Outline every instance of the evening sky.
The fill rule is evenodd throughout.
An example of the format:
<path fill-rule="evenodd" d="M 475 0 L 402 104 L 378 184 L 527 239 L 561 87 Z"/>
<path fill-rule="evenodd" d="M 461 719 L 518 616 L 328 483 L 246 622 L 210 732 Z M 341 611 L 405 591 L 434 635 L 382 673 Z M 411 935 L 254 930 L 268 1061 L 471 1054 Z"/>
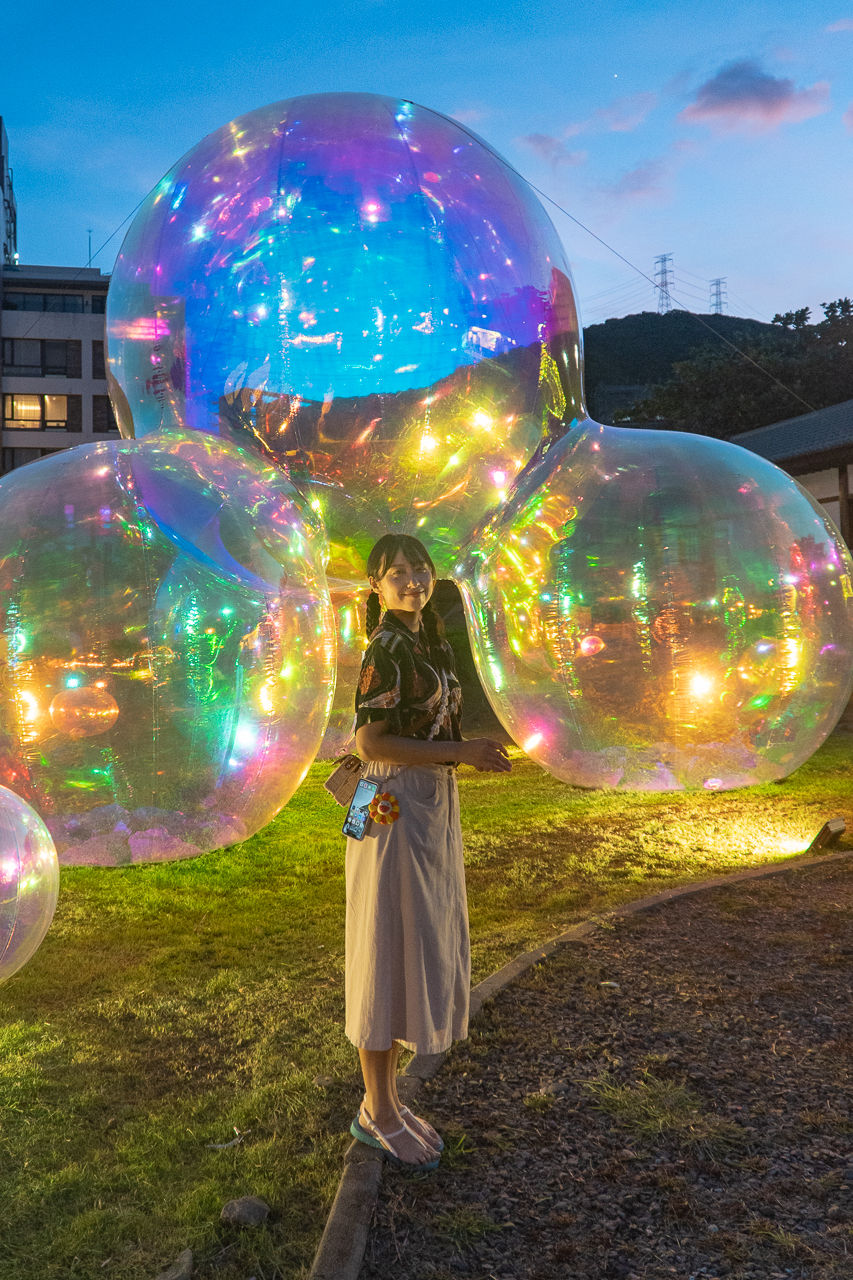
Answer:
<path fill-rule="evenodd" d="M 492 6 L 443 0 L 313 0 L 224 5 L 183 0 L 157 5 L 37 0 L 5 12 L 0 108 L 8 132 L 19 218 L 18 244 L 21 262 L 84 266 L 90 227 L 95 266 L 110 271 L 124 231 L 117 230 L 163 173 L 204 135 L 256 106 L 305 93 L 354 90 L 408 98 L 455 117 L 482 135 L 524 175 L 602 241 L 549 205 L 572 262 L 584 322 L 657 307 L 653 286 L 611 251 L 611 247 L 652 278 L 657 254 L 672 253 L 675 305 L 708 312 L 710 280 L 725 277 L 729 312 L 769 320 L 773 313 L 852 294 L 853 0 L 743 0 L 739 5 L 699 0 L 584 0 L 534 3 L 506 0 Z"/>

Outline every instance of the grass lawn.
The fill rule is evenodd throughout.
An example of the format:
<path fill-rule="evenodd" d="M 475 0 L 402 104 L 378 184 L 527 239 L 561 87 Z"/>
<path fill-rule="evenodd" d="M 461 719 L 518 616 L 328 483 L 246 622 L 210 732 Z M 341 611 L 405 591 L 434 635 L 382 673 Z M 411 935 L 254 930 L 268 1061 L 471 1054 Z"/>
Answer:
<path fill-rule="evenodd" d="M 278 1280 L 306 1275 L 333 1196 L 359 1091 L 354 1052 L 343 1037 L 343 813 L 320 787 L 330 764 L 318 764 L 276 821 L 242 846 L 188 862 L 121 869 L 64 869 L 56 920 L 34 960 L 0 990 L 2 1129 L 0 1171 L 0 1277 L 18 1280 L 150 1280 L 188 1246 L 202 1280 Z M 853 829 L 853 737 L 838 733 L 788 781 L 751 790 L 691 795 L 587 793 L 560 783 L 517 754 L 511 778 L 461 773 L 475 982 L 516 954 L 583 918 L 660 888 L 783 859 L 802 851 L 827 817 L 842 815 Z M 263 1196 L 274 1210 L 266 1228 L 243 1232 L 218 1221 L 224 1201 L 247 1193 Z"/>

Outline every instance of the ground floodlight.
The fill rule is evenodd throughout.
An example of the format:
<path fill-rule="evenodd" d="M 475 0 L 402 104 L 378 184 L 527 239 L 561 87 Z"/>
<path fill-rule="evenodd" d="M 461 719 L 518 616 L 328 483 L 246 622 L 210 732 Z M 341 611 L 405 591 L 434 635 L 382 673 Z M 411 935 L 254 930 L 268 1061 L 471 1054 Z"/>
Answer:
<path fill-rule="evenodd" d="M 834 846 L 846 829 L 846 824 L 844 818 L 836 817 L 825 822 L 807 849 L 807 854 Z"/>

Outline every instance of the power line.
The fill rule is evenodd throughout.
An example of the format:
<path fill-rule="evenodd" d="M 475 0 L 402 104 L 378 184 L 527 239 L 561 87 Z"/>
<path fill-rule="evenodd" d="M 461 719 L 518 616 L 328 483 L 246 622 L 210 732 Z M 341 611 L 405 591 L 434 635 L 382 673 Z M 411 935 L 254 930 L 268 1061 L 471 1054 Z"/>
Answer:
<path fill-rule="evenodd" d="M 749 318 L 753 318 L 763 323 L 767 323 L 763 316 L 759 314 L 758 309 L 753 307 L 751 303 L 742 298 L 737 294 L 729 290 L 729 296 L 740 307 L 747 308 L 743 314 Z"/>

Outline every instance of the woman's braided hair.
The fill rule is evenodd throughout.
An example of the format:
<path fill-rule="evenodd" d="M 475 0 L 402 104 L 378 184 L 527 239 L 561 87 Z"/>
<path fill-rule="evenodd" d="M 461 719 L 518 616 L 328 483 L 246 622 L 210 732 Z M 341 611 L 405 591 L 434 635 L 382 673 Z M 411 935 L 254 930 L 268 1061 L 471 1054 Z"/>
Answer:
<path fill-rule="evenodd" d="M 367 561 L 367 574 L 369 578 L 381 579 L 401 551 L 411 565 L 422 563 L 429 567 L 434 583 L 437 577 L 435 566 L 427 550 L 417 538 L 406 534 L 388 534 L 380 538 L 371 551 Z M 423 609 L 422 619 L 430 649 L 439 650 L 444 634 L 444 627 L 440 617 L 429 600 Z M 366 607 L 366 633 L 369 638 L 378 624 L 381 613 L 381 604 L 379 596 L 375 590 L 371 590 Z"/>

